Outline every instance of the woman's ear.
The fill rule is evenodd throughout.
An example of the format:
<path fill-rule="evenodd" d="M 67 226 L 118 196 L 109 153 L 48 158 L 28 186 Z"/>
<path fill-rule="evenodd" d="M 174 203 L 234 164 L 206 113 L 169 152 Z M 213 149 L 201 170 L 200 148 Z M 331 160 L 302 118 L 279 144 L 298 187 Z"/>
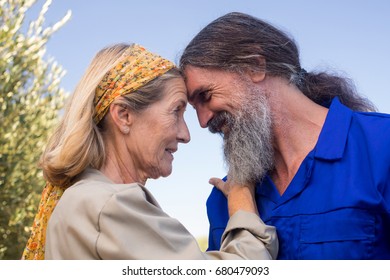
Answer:
<path fill-rule="evenodd" d="M 130 131 L 130 127 L 132 119 L 130 112 L 127 108 L 127 107 L 121 104 L 114 103 L 110 105 L 109 112 L 110 113 L 113 124 L 124 134 L 128 134 Z"/>
<path fill-rule="evenodd" d="M 262 81 L 265 79 L 266 71 L 265 72 L 266 67 L 266 63 L 265 58 L 264 58 L 261 56 L 255 58 L 257 61 L 257 66 L 255 69 L 253 68 L 248 69 L 247 72 L 253 83 L 257 83 Z"/>

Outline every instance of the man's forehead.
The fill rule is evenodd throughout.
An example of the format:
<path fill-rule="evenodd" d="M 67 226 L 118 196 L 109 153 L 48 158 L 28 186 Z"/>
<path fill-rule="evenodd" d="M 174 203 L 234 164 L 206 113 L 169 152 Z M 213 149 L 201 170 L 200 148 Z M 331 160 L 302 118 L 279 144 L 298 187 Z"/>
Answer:
<path fill-rule="evenodd" d="M 208 87 L 210 87 L 211 81 L 209 78 L 209 75 L 207 75 L 208 70 L 200 68 L 190 66 L 189 65 L 184 72 L 185 76 L 185 81 L 189 95 L 192 95 L 202 89 Z"/>
<path fill-rule="evenodd" d="M 204 76 L 208 71 L 207 69 L 199 67 L 193 66 L 187 66 L 184 71 L 184 75 L 186 80 L 191 79 L 198 78 Z"/>

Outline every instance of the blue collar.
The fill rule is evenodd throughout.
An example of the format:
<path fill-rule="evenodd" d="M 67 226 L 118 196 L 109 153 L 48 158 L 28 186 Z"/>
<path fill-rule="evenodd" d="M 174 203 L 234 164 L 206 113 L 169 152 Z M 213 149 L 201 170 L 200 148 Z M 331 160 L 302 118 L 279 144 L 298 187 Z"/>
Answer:
<path fill-rule="evenodd" d="M 345 148 L 347 140 L 353 112 L 349 108 L 345 106 L 340 102 L 338 97 L 335 97 L 332 101 L 331 105 L 328 112 L 326 119 L 315 148 L 315 157 L 320 159 L 329 160 L 337 160 L 342 158 Z"/>
<path fill-rule="evenodd" d="M 289 187 L 283 195 L 283 201 L 286 201 L 302 190 L 306 186 L 301 180 L 307 180 L 311 175 L 311 170 L 313 166 L 313 162 L 314 158 L 331 161 L 330 160 L 336 161 L 342 158 L 346 145 L 348 134 L 353 112 L 347 107 L 340 103 L 338 97 L 335 97 L 330 105 L 323 128 L 321 130 L 318 140 L 314 149 L 307 155 L 297 173 L 294 177 L 292 182 L 300 181 L 300 183 L 295 185 L 300 187 L 293 188 Z M 257 194 L 268 196 L 271 194 L 272 200 L 275 202 L 280 199 L 280 195 L 276 190 L 269 175 L 266 175 L 263 182 L 258 182 Z M 299 176 L 300 173 L 303 176 Z"/>

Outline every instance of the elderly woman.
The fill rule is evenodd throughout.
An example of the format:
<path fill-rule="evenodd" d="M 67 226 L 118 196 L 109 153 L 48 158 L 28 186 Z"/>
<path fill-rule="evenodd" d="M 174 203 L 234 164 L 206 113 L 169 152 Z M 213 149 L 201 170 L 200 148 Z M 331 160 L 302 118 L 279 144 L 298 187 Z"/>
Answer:
<path fill-rule="evenodd" d="M 166 177 L 171 174 L 173 157 L 180 143 L 188 143 L 191 139 L 183 116 L 187 102 L 186 87 L 178 69 L 170 61 L 151 53 L 141 46 L 120 44 L 105 48 L 96 55 L 74 93 L 62 121 L 52 137 L 41 159 L 41 165 L 47 184 L 43 193 L 39 211 L 34 222 L 33 231 L 22 258 L 27 259 L 240 259 L 266 259 L 275 258 L 277 253 L 277 241 L 275 229 L 264 224 L 257 215 L 253 197 L 253 188 L 245 186 L 235 186 L 228 183 L 216 182 L 228 197 L 230 220 L 223 237 L 221 250 L 205 253 L 200 250 L 194 237 L 176 220 L 165 213 L 145 186 L 148 178 Z"/>

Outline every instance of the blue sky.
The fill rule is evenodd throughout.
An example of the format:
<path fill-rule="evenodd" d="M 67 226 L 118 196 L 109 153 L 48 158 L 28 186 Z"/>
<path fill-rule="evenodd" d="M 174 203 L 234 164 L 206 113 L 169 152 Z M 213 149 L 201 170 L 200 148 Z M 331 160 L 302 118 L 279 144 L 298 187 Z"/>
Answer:
<path fill-rule="evenodd" d="M 382 0 L 349 0 L 307 1 L 301 0 L 289 1 L 275 0 L 271 1 L 255 0 L 185 0 L 144 1 L 122 0 L 54 0 L 46 16 L 46 25 L 52 25 L 64 16 L 69 9 L 73 12 L 69 22 L 52 37 L 47 46 L 47 55 L 55 58 L 67 72 L 62 83 L 63 89 L 72 92 L 95 53 L 104 46 L 119 42 L 138 43 L 155 52 L 178 63 L 181 52 L 194 35 L 203 27 L 216 18 L 229 12 L 236 11 L 247 13 L 267 21 L 285 30 L 295 38 L 300 49 L 302 65 L 307 71 L 323 69 L 331 69 L 347 75 L 355 81 L 358 91 L 372 100 L 381 112 L 390 113 L 390 91 L 388 85 L 390 75 L 390 2 Z M 183 223 L 192 234 L 198 237 L 208 235 L 208 229 L 205 202 L 211 190 L 208 179 L 214 176 L 224 176 L 225 170 L 222 160 L 221 140 L 216 136 L 199 127 L 195 112 L 192 108 L 187 108 L 186 117 L 192 139 L 189 144 L 179 146 L 179 151 L 175 155 L 174 168 L 171 177 L 148 181 L 147 185 L 166 212 Z M 27 22 L 35 18 L 44 1 L 39 0 L 28 13 Z"/>

